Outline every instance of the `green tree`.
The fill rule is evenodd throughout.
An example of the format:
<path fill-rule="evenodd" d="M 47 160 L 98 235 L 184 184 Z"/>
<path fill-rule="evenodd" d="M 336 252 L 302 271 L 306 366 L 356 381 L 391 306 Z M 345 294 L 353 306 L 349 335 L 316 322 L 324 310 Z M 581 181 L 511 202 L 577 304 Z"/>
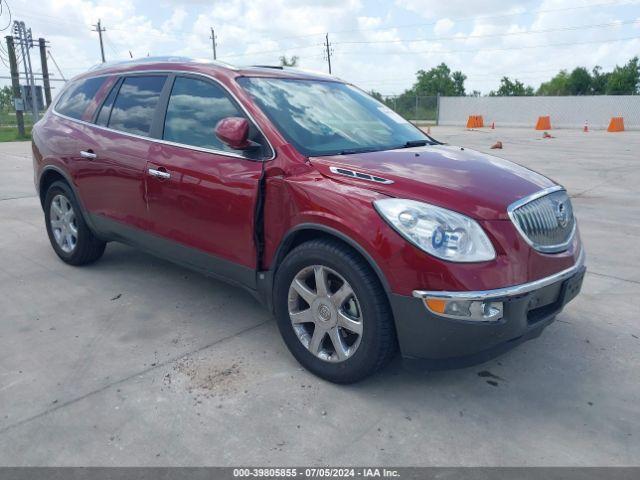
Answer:
<path fill-rule="evenodd" d="M 538 95 L 548 96 L 569 95 L 569 75 L 566 70 L 561 70 L 557 75 L 547 82 L 542 83 L 538 89 L 537 94 Z"/>
<path fill-rule="evenodd" d="M 289 58 L 291 59 L 287 59 L 286 55 L 284 55 L 280 57 L 280 65 L 284 67 L 297 67 L 298 65 L 299 57 L 294 55 Z"/>
<path fill-rule="evenodd" d="M 568 83 L 567 85 L 570 95 L 589 95 L 592 91 L 592 78 L 589 72 L 583 67 L 576 67 L 571 73 L 568 78 Z"/>
<path fill-rule="evenodd" d="M 516 79 L 512 81 L 506 76 L 501 79 L 501 84 L 497 91 L 491 91 L 489 95 L 492 96 L 529 96 L 534 94 L 533 88 L 530 86 L 525 86 L 523 83 Z"/>
<path fill-rule="evenodd" d="M 610 72 L 602 73 L 602 66 L 595 66 L 592 71 L 591 78 L 591 90 L 592 94 L 597 95 L 606 94 L 606 87 L 610 76 Z"/>
<path fill-rule="evenodd" d="M 464 83 L 467 77 L 461 71 L 452 72 L 445 62 L 441 64 L 427 71 L 421 69 L 417 73 L 417 80 L 413 88 L 414 92 L 419 95 L 426 95 L 433 96 L 437 95 L 452 96 L 465 95 Z"/>
<path fill-rule="evenodd" d="M 609 75 L 606 86 L 606 94 L 625 94 L 630 95 L 640 93 L 640 71 L 639 58 L 636 56 L 630 60 L 627 64 L 621 67 L 617 66 L 614 69 Z"/>
<path fill-rule="evenodd" d="M 454 85 L 454 95 L 459 96 L 465 96 L 465 90 L 464 83 L 468 77 L 460 71 L 456 71 L 452 73 L 451 77 L 453 81 Z"/>
<path fill-rule="evenodd" d="M 451 96 L 465 96 L 465 87 L 466 75 L 459 71 L 452 72 L 444 62 L 437 66 L 428 70 L 419 70 L 416 74 L 416 80 L 413 86 L 398 96 L 385 102 L 388 106 L 406 118 L 416 120 L 435 119 L 437 103 L 434 97 L 438 95 Z"/>
<path fill-rule="evenodd" d="M 0 109 L 6 111 L 11 111 L 14 109 L 13 100 L 13 92 L 12 88 L 8 86 L 4 86 L 0 91 Z"/>
<path fill-rule="evenodd" d="M 377 91 L 373 90 L 372 89 L 369 93 L 370 96 L 383 103 L 384 103 L 384 99 L 381 93 Z"/>

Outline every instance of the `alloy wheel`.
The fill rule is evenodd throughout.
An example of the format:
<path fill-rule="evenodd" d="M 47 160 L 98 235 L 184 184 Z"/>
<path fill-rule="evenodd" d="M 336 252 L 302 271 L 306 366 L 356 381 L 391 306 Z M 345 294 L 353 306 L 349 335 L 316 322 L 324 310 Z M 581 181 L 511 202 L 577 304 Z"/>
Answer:
<path fill-rule="evenodd" d="M 288 297 L 288 311 L 292 326 L 300 342 L 316 357 L 326 361 L 335 363 L 345 361 L 353 355 L 360 345 L 363 331 L 363 319 L 360 304 L 351 285 L 337 272 L 323 265 L 313 265 L 304 268 L 297 273 L 290 286 Z"/>
<path fill-rule="evenodd" d="M 62 194 L 58 194 L 52 199 L 50 207 L 50 223 L 54 238 L 57 244 L 63 252 L 70 253 L 74 251 L 77 245 L 78 239 L 78 228 L 76 220 L 76 215 L 71 203 L 66 196 Z"/>

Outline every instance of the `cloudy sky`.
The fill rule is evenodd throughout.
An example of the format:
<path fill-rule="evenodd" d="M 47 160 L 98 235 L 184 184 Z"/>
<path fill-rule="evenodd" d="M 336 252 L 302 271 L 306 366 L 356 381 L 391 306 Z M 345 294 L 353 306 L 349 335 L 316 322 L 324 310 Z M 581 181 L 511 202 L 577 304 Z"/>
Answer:
<path fill-rule="evenodd" d="M 600 65 L 607 70 L 640 53 L 640 0 L 447 0 L 197 0 L 173 2 L 162 0 L 7 0 L 14 19 L 23 20 L 33 31 L 35 37 L 44 37 L 50 41 L 51 52 L 65 76 L 72 77 L 100 61 L 98 36 L 90 27 L 100 18 L 105 29 L 105 53 L 108 60 L 118 60 L 149 55 L 184 55 L 199 58 L 211 58 L 210 26 L 216 30 L 218 59 L 240 65 L 277 63 L 280 55 L 297 55 L 302 68 L 327 71 L 323 52 L 324 34 L 328 31 L 333 52 L 332 61 L 333 73 L 366 89 L 374 89 L 384 94 L 396 94 L 411 86 L 417 70 L 430 68 L 442 62 L 467 74 L 467 91 L 476 90 L 486 93 L 496 88 L 502 76 L 515 77 L 536 87 L 562 68 Z M 0 27 L 7 25 L 9 12 L 4 7 L 0 20 Z M 8 68 L 0 63 L 0 76 L 8 75 Z M 35 64 L 40 65 L 34 48 Z"/>

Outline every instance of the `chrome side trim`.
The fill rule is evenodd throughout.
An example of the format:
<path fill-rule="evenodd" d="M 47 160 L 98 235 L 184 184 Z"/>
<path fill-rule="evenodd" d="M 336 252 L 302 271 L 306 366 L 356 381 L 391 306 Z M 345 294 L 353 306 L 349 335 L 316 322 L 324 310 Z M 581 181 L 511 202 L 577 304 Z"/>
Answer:
<path fill-rule="evenodd" d="M 103 73 L 98 75 L 91 75 L 86 78 L 96 78 L 109 76 L 120 77 L 124 77 L 132 75 L 157 74 L 174 74 L 177 76 L 199 76 L 211 80 L 221 87 L 235 102 L 256 127 L 266 141 L 272 153 L 271 157 L 258 160 L 248 158 L 240 154 L 219 150 L 192 146 L 151 137 L 138 135 L 113 129 L 67 116 L 56 111 L 56 106 L 60 99 L 63 92 L 60 93 L 50 111 L 57 116 L 80 124 L 134 138 L 146 140 L 156 143 L 180 147 L 190 150 L 253 161 L 268 161 L 273 160 L 276 156 L 276 151 L 268 138 L 262 129 L 234 93 L 230 91 L 227 87 L 214 77 L 200 72 L 196 72 L 185 70 L 134 70 L 136 71 L 116 72 Z M 71 82 L 67 83 L 70 87 Z"/>
<path fill-rule="evenodd" d="M 374 175 L 369 174 L 355 171 L 347 168 L 331 166 L 330 171 L 335 174 L 366 181 L 383 184 L 393 184 L 394 181 L 387 179 Z"/>
<path fill-rule="evenodd" d="M 534 291 L 564 280 L 572 276 L 580 270 L 584 265 L 586 256 L 583 247 L 582 247 L 576 263 L 571 267 L 555 274 L 535 281 L 523 284 L 491 290 L 479 291 L 462 291 L 458 292 L 438 291 L 427 291 L 415 290 L 412 292 L 414 297 L 421 298 L 431 297 L 436 298 L 466 300 L 484 300 L 505 298 L 519 295 Z"/>
<path fill-rule="evenodd" d="M 573 240 L 574 238 L 577 226 L 577 221 L 574 216 L 574 221 L 571 233 L 566 241 L 560 244 L 552 245 L 539 245 L 531 240 L 526 233 L 522 229 L 518 221 L 515 216 L 515 210 L 531 202 L 554 192 L 566 190 L 562 186 L 558 185 L 546 188 L 540 191 L 525 197 L 514 202 L 508 206 L 507 211 L 509 217 L 512 223 L 520 235 L 530 247 L 538 251 L 544 253 L 558 253 L 566 250 Z"/>

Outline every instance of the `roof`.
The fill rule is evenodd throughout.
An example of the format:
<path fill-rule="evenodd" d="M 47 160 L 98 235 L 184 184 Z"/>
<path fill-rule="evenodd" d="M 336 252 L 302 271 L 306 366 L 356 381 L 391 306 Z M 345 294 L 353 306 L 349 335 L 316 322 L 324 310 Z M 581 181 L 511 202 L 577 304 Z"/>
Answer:
<path fill-rule="evenodd" d="M 341 81 L 336 77 L 322 73 L 295 68 L 278 66 L 260 65 L 239 67 L 225 62 L 179 56 L 162 56 L 158 57 L 144 57 L 136 59 L 97 64 L 80 76 L 93 75 L 100 73 L 117 73 L 136 70 L 140 67 L 145 70 L 177 70 L 221 73 L 233 77 L 251 76 L 285 78 L 328 80 Z"/>

